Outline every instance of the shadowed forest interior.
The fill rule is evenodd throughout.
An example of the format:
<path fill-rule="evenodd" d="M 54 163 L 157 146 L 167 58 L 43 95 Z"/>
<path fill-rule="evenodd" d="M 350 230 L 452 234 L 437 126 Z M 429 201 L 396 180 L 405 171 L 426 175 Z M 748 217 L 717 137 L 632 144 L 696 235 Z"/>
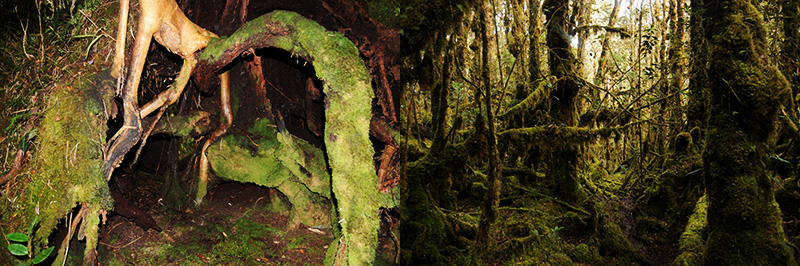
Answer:
<path fill-rule="evenodd" d="M 401 207 L 401 246 L 406 264 L 507 265 L 796 265 L 798 239 L 797 118 L 796 98 L 799 86 L 798 1 L 690 1 L 488 0 L 484 1 L 416 1 L 400 8 L 417 17 L 404 20 L 403 94 L 404 178 Z"/>
<path fill-rule="evenodd" d="M 0 229 L 7 245 L 0 252 L 0 264 L 135 265 L 797 265 L 800 258 L 800 105 L 800 2 L 791 0 L 288 0 L 267 1 L 229 0 L 36 0 L 23 2 L 0 0 L 0 53 Z M 155 32 L 143 37 L 145 18 L 174 5 L 179 15 L 162 16 Z M 183 50 L 194 26 L 212 33 L 188 54 Z M 115 61 L 120 47 L 125 51 L 117 74 Z M 160 102 L 178 87 L 175 102 Z M 133 63 L 138 55 L 145 59 L 141 70 Z M 152 41 L 139 47 L 139 38 Z"/>

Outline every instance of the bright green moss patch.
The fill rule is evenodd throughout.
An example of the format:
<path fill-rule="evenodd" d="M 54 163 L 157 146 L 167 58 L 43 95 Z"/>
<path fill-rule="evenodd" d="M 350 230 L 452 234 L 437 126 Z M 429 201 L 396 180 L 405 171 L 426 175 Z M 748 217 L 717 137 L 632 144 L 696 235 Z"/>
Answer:
<path fill-rule="evenodd" d="M 290 224 L 294 226 L 302 223 L 308 226 L 325 225 L 330 225 L 330 213 L 324 203 L 324 198 L 330 198 L 330 177 L 325 170 L 323 152 L 302 140 L 292 138 L 289 134 L 278 134 L 269 119 L 260 119 L 255 122 L 253 127 L 247 132 L 253 136 L 228 135 L 211 146 L 208 152 L 209 161 L 216 174 L 226 179 L 257 184 L 262 186 L 276 188 L 286 195 L 292 205 L 290 217 Z"/>
<path fill-rule="evenodd" d="M 87 75 L 79 77 L 72 82 L 55 86 L 52 92 L 45 97 L 46 110 L 37 131 L 36 149 L 31 151 L 31 161 L 24 172 L 16 178 L 26 178 L 19 198 L 24 204 L 10 206 L 9 215 L 3 219 L 12 219 L 9 231 L 20 232 L 27 231 L 27 225 L 38 212 L 39 225 L 33 237 L 36 249 L 47 244 L 47 238 L 61 218 L 81 203 L 88 203 L 87 221 L 82 222 L 86 227 L 84 231 L 88 240 L 86 250 L 95 250 L 97 237 L 98 213 L 100 209 L 111 210 L 113 206 L 105 180 L 102 176 L 103 156 L 102 150 L 105 139 L 106 106 L 110 105 L 113 81 L 108 79 L 93 82 L 98 76 Z"/>
<path fill-rule="evenodd" d="M 707 199 L 705 195 L 698 200 L 693 213 L 689 219 L 684 231 L 681 235 L 678 243 L 680 252 L 681 252 L 671 265 L 679 266 L 688 265 L 698 265 L 702 264 L 704 251 L 706 233 L 707 219 L 707 210 L 708 206 Z"/>

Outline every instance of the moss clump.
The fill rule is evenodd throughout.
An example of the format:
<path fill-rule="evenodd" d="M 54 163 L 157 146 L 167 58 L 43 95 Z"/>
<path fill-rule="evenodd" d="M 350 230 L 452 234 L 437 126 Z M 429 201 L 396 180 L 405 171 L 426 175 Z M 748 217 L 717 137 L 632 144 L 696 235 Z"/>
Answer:
<path fill-rule="evenodd" d="M 287 134 L 279 134 L 272 126 L 272 121 L 265 119 L 259 119 L 249 130 L 250 138 L 244 136 L 232 135 L 227 136 L 210 146 L 208 153 L 209 161 L 216 174 L 224 178 L 241 182 L 250 182 L 263 186 L 276 188 L 286 195 L 292 205 L 292 210 L 290 216 L 290 225 L 295 226 L 302 223 L 308 226 L 326 225 L 330 224 L 330 213 L 325 206 L 323 198 L 330 198 L 330 177 L 325 170 L 325 163 L 322 151 L 305 142 L 291 137 Z"/>
<path fill-rule="evenodd" d="M 13 207 L 9 216 L 22 222 L 18 228 L 11 228 L 12 232 L 26 232 L 25 226 L 38 212 L 39 228 L 32 240 L 39 245 L 45 245 L 50 232 L 54 229 L 60 218 L 66 216 L 78 203 L 87 203 L 89 212 L 82 224 L 87 240 L 86 252 L 94 252 L 97 242 L 97 227 L 99 223 L 99 211 L 113 209 L 113 202 L 108 194 L 108 187 L 102 175 L 103 157 L 102 149 L 105 137 L 106 106 L 111 106 L 110 100 L 113 93 L 113 79 L 103 79 L 96 84 L 90 81 L 98 76 L 87 75 L 78 78 L 74 82 L 57 86 L 45 99 L 47 108 L 38 130 L 38 147 L 26 172 L 29 181 L 24 183 L 25 204 Z M 104 77 L 108 75 L 97 75 Z"/>
<path fill-rule="evenodd" d="M 601 253 L 603 253 L 607 256 L 611 256 L 628 261 L 630 261 L 635 251 L 625 237 L 620 227 L 615 223 L 608 221 L 603 223 L 601 230 L 600 243 L 601 249 Z"/>
<path fill-rule="evenodd" d="M 595 246 L 591 246 L 582 243 L 577 245 L 572 248 L 571 257 L 575 262 L 583 263 L 587 263 L 591 265 L 595 265 L 602 261 L 602 258 L 599 253 L 599 249 Z"/>
<path fill-rule="evenodd" d="M 706 233 L 707 217 L 707 197 L 703 196 L 698 200 L 693 213 L 690 218 L 679 240 L 679 249 L 681 253 L 678 256 L 671 264 L 675 266 L 701 265 L 703 260 Z"/>

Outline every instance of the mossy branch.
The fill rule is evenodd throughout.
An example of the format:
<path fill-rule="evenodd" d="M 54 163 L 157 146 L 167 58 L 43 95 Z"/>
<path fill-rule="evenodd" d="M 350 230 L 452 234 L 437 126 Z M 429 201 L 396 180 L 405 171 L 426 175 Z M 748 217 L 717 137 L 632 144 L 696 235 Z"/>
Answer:
<path fill-rule="evenodd" d="M 506 117 L 511 116 L 530 109 L 534 108 L 548 98 L 551 86 L 546 86 L 552 84 L 552 80 L 546 79 L 540 79 L 537 84 L 536 89 L 523 100 L 509 109 L 505 112 L 497 116 L 498 119 L 503 119 Z"/>
<path fill-rule="evenodd" d="M 526 188 L 521 186 L 513 185 L 511 186 L 515 188 L 523 191 L 527 193 L 533 194 L 542 197 L 547 198 L 571 210 L 578 212 L 587 216 L 591 216 L 591 214 L 587 211 L 580 208 L 574 206 L 566 202 L 557 199 L 551 196 L 532 190 Z"/>
<path fill-rule="evenodd" d="M 641 123 L 648 120 L 641 120 L 621 126 L 597 128 L 566 126 L 558 126 L 550 125 L 511 129 L 498 133 L 498 142 L 533 142 L 542 144 L 548 146 L 583 143 L 597 139 L 599 137 L 607 138 L 634 125 Z M 557 139 L 559 142 L 552 142 Z"/>
<path fill-rule="evenodd" d="M 682 233 L 678 242 L 680 254 L 678 256 L 672 263 L 671 265 L 693 265 L 702 263 L 704 255 L 705 237 L 707 225 L 707 196 L 703 195 L 697 202 L 694 209 L 694 213 L 691 215 L 683 233 Z"/>

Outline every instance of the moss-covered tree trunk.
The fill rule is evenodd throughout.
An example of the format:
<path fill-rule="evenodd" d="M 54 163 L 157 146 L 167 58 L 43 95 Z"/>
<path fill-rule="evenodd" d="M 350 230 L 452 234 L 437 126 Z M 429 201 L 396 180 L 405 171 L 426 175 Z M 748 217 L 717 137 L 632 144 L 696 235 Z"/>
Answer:
<path fill-rule="evenodd" d="M 496 220 L 499 197 L 500 186 L 499 173 L 497 162 L 497 155 L 495 130 L 491 102 L 492 98 L 491 87 L 491 79 L 488 64 L 489 59 L 488 24 L 489 10 L 488 8 L 484 8 L 480 11 L 479 25 L 482 37 L 481 66 L 482 79 L 484 94 L 484 102 L 486 106 L 486 114 L 488 129 L 487 135 L 488 143 L 488 188 L 485 196 L 478 228 L 478 233 L 473 250 L 472 265 L 478 265 L 486 251 L 485 247 L 489 246 L 490 239 L 489 234 L 491 226 Z M 486 7 L 485 0 L 483 6 Z"/>
<path fill-rule="evenodd" d="M 449 106 L 448 99 L 449 89 L 451 85 L 455 42 L 457 30 L 452 30 L 449 26 L 437 33 L 438 37 L 433 50 L 428 52 L 433 55 L 432 65 L 433 86 L 431 90 L 432 140 L 429 156 L 440 156 L 440 154 L 447 144 L 446 134 L 447 130 L 447 115 Z M 451 190 L 453 182 L 451 173 L 443 175 L 431 176 L 428 182 L 428 188 L 430 196 L 438 206 L 448 209 L 455 209 L 456 205 L 456 194 Z M 444 38 L 449 35 L 451 38 Z"/>
<path fill-rule="evenodd" d="M 781 69 L 792 86 L 793 95 L 800 92 L 800 1 L 792 0 L 784 0 L 782 6 L 784 37 L 781 61 L 782 69 Z"/>
<path fill-rule="evenodd" d="M 446 121 L 448 105 L 448 96 L 451 78 L 450 71 L 453 52 L 448 50 L 455 46 L 445 37 L 450 30 L 443 30 L 438 37 L 432 53 L 435 58 L 433 68 L 434 69 L 433 78 L 434 85 L 431 91 L 431 99 L 432 131 L 433 135 L 431 149 L 431 153 L 436 154 L 441 151 L 445 144 Z M 453 35 L 452 39 L 456 39 Z"/>
<path fill-rule="evenodd" d="M 680 91 L 684 80 L 684 60 L 683 39 L 685 28 L 685 22 L 683 14 L 684 0 L 670 0 L 669 15 L 670 33 L 669 48 L 667 52 L 668 59 L 665 62 L 666 69 L 668 69 L 667 75 L 669 75 L 668 81 L 663 88 L 662 94 L 667 98 L 661 109 L 663 119 L 670 124 L 678 124 L 682 119 L 682 115 L 679 110 L 681 109 L 682 103 Z M 671 139 L 682 129 L 674 127 L 668 127 L 663 132 L 667 137 L 659 136 L 657 148 L 661 153 L 670 144 L 662 145 L 661 141 Z"/>
<path fill-rule="evenodd" d="M 369 139 L 369 126 L 371 114 L 371 105 L 374 95 L 367 69 L 360 57 L 357 47 L 342 34 L 327 31 L 320 25 L 296 13 L 285 11 L 273 11 L 248 22 L 229 37 L 212 40 L 199 58 L 195 71 L 198 83 L 209 83 L 209 78 L 248 49 L 273 47 L 292 52 L 294 56 L 302 57 L 313 64 L 318 78 L 323 82 L 326 101 L 324 139 L 331 175 L 331 191 L 334 196 L 338 217 L 332 218 L 341 228 L 341 234 L 329 247 L 325 263 L 329 265 L 371 265 L 375 256 L 379 223 L 378 211 L 380 206 L 377 176 L 374 169 L 372 144 Z"/>
<path fill-rule="evenodd" d="M 705 9 L 704 0 L 695 0 L 690 2 L 690 8 L 691 8 L 689 25 L 690 29 L 690 51 L 692 60 L 690 64 L 689 87 L 688 104 L 686 114 L 686 127 L 692 134 L 693 139 L 698 140 L 702 138 L 702 128 L 704 123 L 707 106 L 707 99 L 706 95 L 707 91 L 706 64 L 708 60 L 706 51 L 704 31 L 706 22 L 704 22 L 701 10 Z"/>
<path fill-rule="evenodd" d="M 540 41 L 539 18 L 540 2 L 537 0 L 529 0 L 528 4 L 529 14 L 529 26 L 528 30 L 529 42 L 529 58 L 530 62 L 528 63 L 529 79 L 529 86 L 534 86 L 536 80 L 541 78 L 540 59 L 541 57 L 539 48 Z"/>
<path fill-rule="evenodd" d="M 546 0 L 543 5 L 543 9 L 547 18 L 547 44 L 550 50 L 549 61 L 551 74 L 557 77 L 558 81 L 552 94 L 550 115 L 555 123 L 567 126 L 576 126 L 576 104 L 579 87 L 575 80 L 575 57 L 570 50 L 570 43 L 567 31 L 567 22 L 568 0 Z M 552 153 L 549 169 L 549 176 L 554 179 L 554 185 L 558 196 L 568 202 L 574 203 L 585 199 L 585 194 L 579 184 L 577 177 L 578 152 L 577 145 L 567 143 L 560 147 L 555 147 Z"/>
<path fill-rule="evenodd" d="M 703 154 L 704 174 L 709 201 L 708 214 L 709 235 L 707 240 L 706 265 L 796 265 L 792 249 L 787 245 L 781 222 L 781 215 L 772 190 L 772 183 L 765 170 L 765 155 L 769 148 L 765 142 L 774 128 L 778 107 L 789 95 L 788 83 L 768 56 L 764 21 L 756 7 L 749 0 L 707 1 L 707 11 L 702 15 L 708 22 L 706 33 L 710 54 L 708 78 L 711 98 L 708 121 L 706 148 Z"/>

